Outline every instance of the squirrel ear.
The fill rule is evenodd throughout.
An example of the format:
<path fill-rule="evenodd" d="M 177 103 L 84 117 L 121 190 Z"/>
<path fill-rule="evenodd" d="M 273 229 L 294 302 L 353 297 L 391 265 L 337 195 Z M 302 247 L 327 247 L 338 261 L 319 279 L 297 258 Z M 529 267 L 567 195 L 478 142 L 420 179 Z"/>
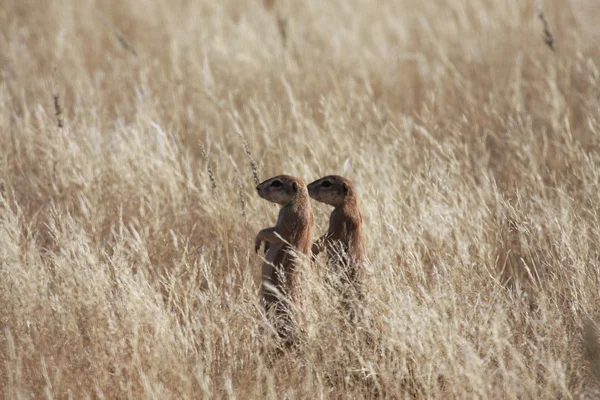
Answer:
<path fill-rule="evenodd" d="M 343 189 L 344 193 L 348 193 L 349 187 L 348 189 L 348 185 L 344 182 L 342 186 L 343 186 Z"/>
<path fill-rule="evenodd" d="M 295 193 L 296 192 L 298 191 L 298 187 L 296 182 L 293 182 L 292 187 Z"/>

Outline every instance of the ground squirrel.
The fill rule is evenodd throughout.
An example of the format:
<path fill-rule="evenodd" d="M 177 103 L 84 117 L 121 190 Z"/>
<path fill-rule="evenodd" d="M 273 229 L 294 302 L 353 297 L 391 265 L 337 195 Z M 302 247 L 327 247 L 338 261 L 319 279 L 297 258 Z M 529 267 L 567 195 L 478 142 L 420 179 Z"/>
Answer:
<path fill-rule="evenodd" d="M 262 265 L 262 293 L 264 305 L 268 315 L 275 317 L 275 326 L 279 335 L 287 341 L 290 341 L 290 315 L 285 301 L 281 298 L 281 294 L 288 296 L 292 301 L 296 301 L 298 296 L 298 276 L 296 268 L 299 261 L 294 252 L 308 255 L 310 251 L 313 215 L 307 188 L 305 183 L 300 179 L 286 175 L 280 175 L 260 183 L 257 187 L 258 195 L 267 200 L 281 205 L 276 225 L 271 228 L 262 229 L 257 235 L 255 241 L 255 252 L 259 250 L 263 241 L 265 242 L 265 261 Z"/>
<path fill-rule="evenodd" d="M 364 282 L 366 278 L 365 264 L 365 248 L 361 214 L 354 186 L 351 181 L 343 177 L 335 175 L 330 175 L 308 184 L 308 190 L 311 198 L 334 207 L 329 220 L 329 227 L 327 233 L 317 240 L 312 247 L 314 257 L 327 248 L 328 264 L 331 269 L 342 273 L 343 280 L 351 285 L 344 285 L 343 298 L 345 303 L 357 301 L 361 302 Z M 356 313 L 351 312 L 351 316 Z"/>

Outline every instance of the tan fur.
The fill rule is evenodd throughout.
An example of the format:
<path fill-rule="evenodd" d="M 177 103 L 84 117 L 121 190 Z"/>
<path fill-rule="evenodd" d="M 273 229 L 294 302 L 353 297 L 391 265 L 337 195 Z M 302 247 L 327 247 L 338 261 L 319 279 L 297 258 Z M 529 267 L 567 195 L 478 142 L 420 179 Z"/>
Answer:
<path fill-rule="evenodd" d="M 305 183 L 300 179 L 286 175 L 279 175 L 261 183 L 257 186 L 258 196 L 282 206 L 275 226 L 261 230 L 257 235 L 255 241 L 255 251 L 259 250 L 263 241 L 265 242 L 266 261 L 262 265 L 263 282 L 262 286 L 263 302 L 268 313 L 274 310 L 276 319 L 285 321 L 276 325 L 281 336 L 287 336 L 284 331 L 289 328 L 289 314 L 281 298 L 280 293 L 287 295 L 293 301 L 297 300 L 299 291 L 298 276 L 296 269 L 299 261 L 292 251 L 308 255 L 310 251 L 311 239 L 313 224 L 313 215 L 307 188 Z"/>
<path fill-rule="evenodd" d="M 328 232 L 317 240 L 312 247 L 314 257 L 327 248 L 328 264 L 332 270 L 337 270 L 341 267 L 346 278 L 351 285 L 352 291 L 358 296 L 358 300 L 362 300 L 362 292 L 366 277 L 365 264 L 365 242 L 362 223 L 362 216 L 359 206 L 354 185 L 350 180 L 336 175 L 330 175 L 315 181 L 308 185 L 309 195 L 316 200 L 331 205 L 334 209 L 330 216 Z"/>

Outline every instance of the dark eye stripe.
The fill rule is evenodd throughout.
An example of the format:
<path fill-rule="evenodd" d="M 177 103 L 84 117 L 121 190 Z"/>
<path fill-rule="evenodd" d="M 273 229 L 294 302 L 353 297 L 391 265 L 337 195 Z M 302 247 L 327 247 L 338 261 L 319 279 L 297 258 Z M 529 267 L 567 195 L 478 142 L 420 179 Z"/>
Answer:
<path fill-rule="evenodd" d="M 328 187 L 332 186 L 332 183 L 329 181 L 324 181 L 321 185 L 321 187 Z"/>
<path fill-rule="evenodd" d="M 283 186 L 282 182 L 277 180 L 275 181 L 273 181 L 270 186 L 275 187 L 279 187 Z"/>

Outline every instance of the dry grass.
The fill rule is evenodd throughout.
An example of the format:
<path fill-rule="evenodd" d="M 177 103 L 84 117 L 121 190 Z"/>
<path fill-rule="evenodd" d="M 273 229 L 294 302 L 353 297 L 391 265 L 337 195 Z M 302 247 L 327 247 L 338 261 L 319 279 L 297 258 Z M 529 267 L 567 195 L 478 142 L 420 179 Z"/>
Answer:
<path fill-rule="evenodd" d="M 600 8 L 596 0 L 546 1 L 542 9 L 517 0 L 398 1 L 342 0 L 157 1 L 153 0 L 62 1 L 2 0 L 0 7 L 0 344 L 0 385 L 7 398 L 414 398 L 577 398 L 594 391 L 599 362 L 595 323 L 599 322 L 600 244 Z M 297 350 L 278 354 L 266 339 L 268 330 L 259 301 L 260 257 L 252 253 L 257 230 L 273 224 L 277 210 L 255 194 L 255 181 L 281 173 L 296 175 L 308 181 L 330 173 L 344 173 L 360 188 L 374 285 L 366 300 L 373 324 L 348 328 L 338 314 L 334 293 L 323 284 L 323 260 L 304 277 L 312 285 L 300 314 L 304 332 Z M 328 207 L 314 203 L 318 237 L 326 228 Z"/>

